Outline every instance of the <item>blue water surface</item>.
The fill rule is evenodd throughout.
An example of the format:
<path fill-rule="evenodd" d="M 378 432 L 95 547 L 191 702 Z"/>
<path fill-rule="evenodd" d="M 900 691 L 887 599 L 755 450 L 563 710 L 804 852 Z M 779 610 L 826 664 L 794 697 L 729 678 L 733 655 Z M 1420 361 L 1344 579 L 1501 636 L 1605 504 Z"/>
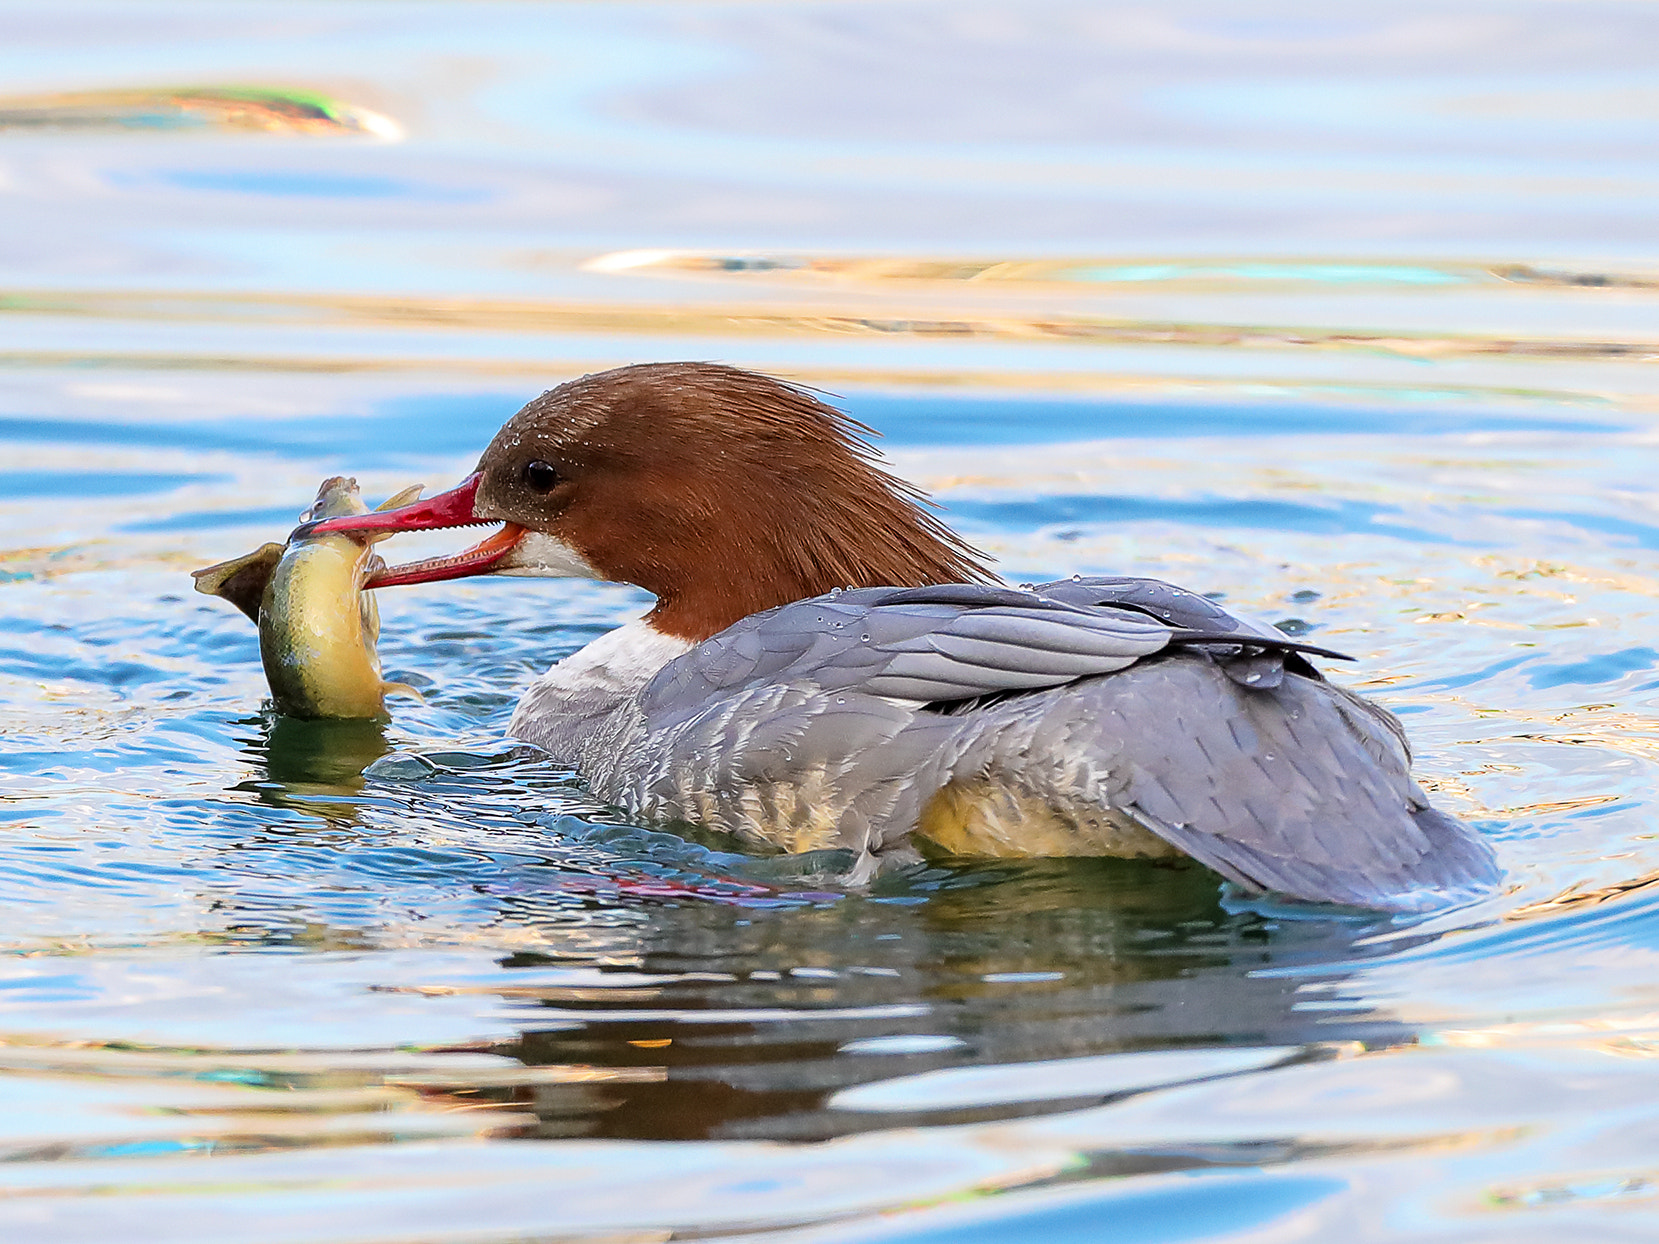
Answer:
<path fill-rule="evenodd" d="M 1639 1241 L 1659 1235 L 1655 791 L 1659 789 L 1659 467 L 1653 147 L 1655 14 L 1611 0 L 1257 12 L 1196 0 L 1150 8 L 1056 0 L 552 5 L 332 0 L 303 4 L 4 4 L 0 269 L 0 1238 L 174 1244 L 565 1240 Z M 635 825 L 505 730 L 521 688 L 550 663 L 650 607 L 637 588 L 574 581 L 470 580 L 379 593 L 386 675 L 413 688 L 382 722 L 305 723 L 274 713 L 248 620 L 193 588 L 189 572 L 284 538 L 327 476 L 355 475 L 369 500 L 463 479 L 501 422 L 543 390 L 593 369 L 663 358 L 724 360 L 812 386 L 880 434 L 879 451 L 1014 581 L 1106 572 L 1165 577 L 1357 658 L 1329 676 L 1401 714 L 1425 791 L 1491 841 L 1505 873 L 1496 893 L 1458 908 L 1398 919 L 1242 894 L 1199 866 L 1111 860 L 930 860 L 851 887 L 838 856 L 758 856 L 692 826 Z M 398 540 L 397 558 L 456 550 L 440 533 Z"/>

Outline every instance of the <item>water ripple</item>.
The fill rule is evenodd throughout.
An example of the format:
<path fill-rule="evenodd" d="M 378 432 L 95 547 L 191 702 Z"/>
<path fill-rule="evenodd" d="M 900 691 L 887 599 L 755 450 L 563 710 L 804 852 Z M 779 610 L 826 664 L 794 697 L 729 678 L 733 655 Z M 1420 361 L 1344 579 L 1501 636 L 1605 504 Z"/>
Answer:
<path fill-rule="evenodd" d="M 0 485 L 0 1236 L 68 1241 L 663 1239 L 919 1240 L 1208 1238 L 1566 1240 L 1640 1237 L 1654 1210 L 1659 736 L 1659 470 L 1651 11 L 1621 3 L 1242 13 L 1232 6 L 708 6 L 85 6 L 35 6 L 0 48 L 19 93 L 0 100 L 6 229 Z M 587 583 L 462 582 L 381 595 L 386 669 L 424 692 L 382 724 L 285 722 L 270 710 L 252 627 L 191 590 L 187 571 L 282 536 L 325 475 L 355 472 L 369 496 L 461 479 L 503 418 L 547 386 L 601 366 L 674 357 L 723 358 L 832 390 L 1014 580 L 1096 572 L 1168 577 L 1360 658 L 1332 675 L 1403 714 L 1425 788 L 1495 844 L 1505 888 L 1468 908 L 1398 921 L 1244 897 L 1196 866 L 1092 860 L 918 863 L 849 889 L 838 856 L 756 857 L 715 836 L 632 824 L 540 754 L 502 738 L 516 693 L 538 670 L 646 607 L 638 591 Z M 286 66 L 276 86 L 246 86 L 256 65 Z"/>

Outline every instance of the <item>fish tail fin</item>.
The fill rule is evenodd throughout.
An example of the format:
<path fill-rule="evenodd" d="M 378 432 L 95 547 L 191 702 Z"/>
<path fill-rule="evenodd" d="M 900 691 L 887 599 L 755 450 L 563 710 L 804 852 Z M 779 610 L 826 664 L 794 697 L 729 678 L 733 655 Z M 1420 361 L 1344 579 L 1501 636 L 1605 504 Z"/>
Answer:
<path fill-rule="evenodd" d="M 266 585 L 285 551 L 285 545 L 268 543 L 252 553 L 193 572 L 196 590 L 205 594 L 222 596 L 258 624 L 260 605 Z"/>
<path fill-rule="evenodd" d="M 375 508 L 375 512 L 381 512 L 401 507 L 418 499 L 424 488 L 423 483 L 409 486 L 390 497 Z"/>
<path fill-rule="evenodd" d="M 375 508 L 374 512 L 382 512 L 399 508 L 418 500 L 425 486 L 421 484 L 416 484 L 399 491 Z M 393 534 L 388 532 L 369 536 L 368 543 L 377 543 Z"/>

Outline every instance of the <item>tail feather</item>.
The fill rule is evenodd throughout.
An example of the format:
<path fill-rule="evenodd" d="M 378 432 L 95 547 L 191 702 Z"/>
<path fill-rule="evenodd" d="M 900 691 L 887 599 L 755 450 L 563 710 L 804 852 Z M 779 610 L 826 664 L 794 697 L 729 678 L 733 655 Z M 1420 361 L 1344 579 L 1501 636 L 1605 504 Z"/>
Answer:
<path fill-rule="evenodd" d="M 987 710 L 1027 716 L 1029 730 L 1020 734 L 1020 752 L 991 762 L 1058 807 L 1091 805 L 1115 810 L 1242 887 L 1317 902 L 1331 902 L 1384 910 L 1418 910 L 1465 899 L 1494 884 L 1500 875 L 1492 848 L 1469 826 L 1431 807 L 1412 777 L 1398 727 L 1384 711 L 1322 681 L 1288 674 L 1277 687 L 1243 687 L 1201 655 L 1172 654 L 1106 677 L 1070 685 L 1062 696 L 1040 692 Z M 1062 760 L 1083 738 L 1091 755 Z M 1091 723 L 1086 736 L 1076 730 L 1080 716 Z M 1056 758 L 1046 765 L 1032 761 L 1043 754 Z"/>

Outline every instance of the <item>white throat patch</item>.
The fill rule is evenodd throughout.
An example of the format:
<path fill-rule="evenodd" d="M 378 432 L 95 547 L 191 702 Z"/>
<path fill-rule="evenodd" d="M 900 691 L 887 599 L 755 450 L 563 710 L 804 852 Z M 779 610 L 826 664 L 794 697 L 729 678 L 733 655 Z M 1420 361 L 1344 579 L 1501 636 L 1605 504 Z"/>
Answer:
<path fill-rule="evenodd" d="M 515 545 L 492 570 L 494 574 L 508 576 L 601 579 L 600 573 L 572 547 L 556 537 L 534 530 L 526 530 Z"/>

